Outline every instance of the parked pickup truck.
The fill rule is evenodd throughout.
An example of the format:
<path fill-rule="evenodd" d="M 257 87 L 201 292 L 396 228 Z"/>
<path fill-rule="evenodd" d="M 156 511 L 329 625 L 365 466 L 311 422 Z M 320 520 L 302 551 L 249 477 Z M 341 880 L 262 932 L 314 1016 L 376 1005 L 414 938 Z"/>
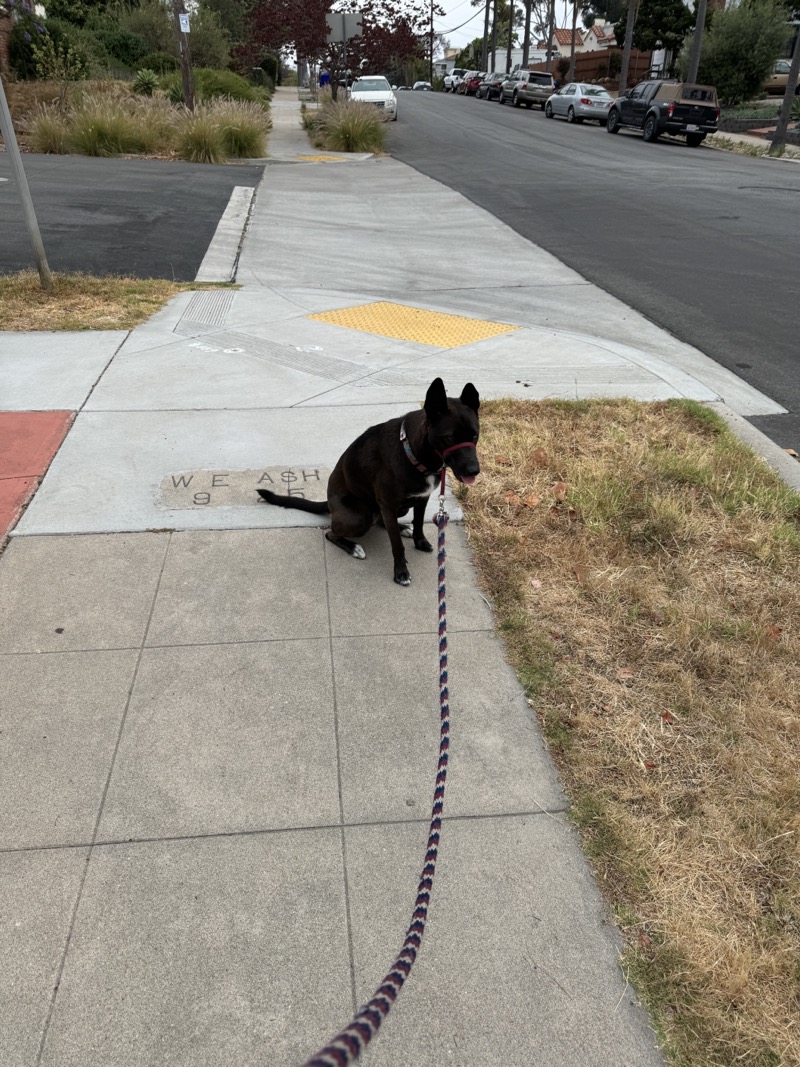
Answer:
<path fill-rule="evenodd" d="M 662 134 L 685 136 L 688 147 L 696 147 L 711 133 L 716 132 L 720 112 L 715 87 L 660 80 L 651 80 L 641 82 L 618 98 L 609 109 L 606 128 L 608 133 L 616 135 L 623 126 L 641 130 L 645 141 L 655 141 Z"/>
<path fill-rule="evenodd" d="M 445 92 L 455 92 L 457 87 L 467 73 L 466 69 L 458 68 L 453 68 L 444 78 L 444 83 L 443 88 Z"/>

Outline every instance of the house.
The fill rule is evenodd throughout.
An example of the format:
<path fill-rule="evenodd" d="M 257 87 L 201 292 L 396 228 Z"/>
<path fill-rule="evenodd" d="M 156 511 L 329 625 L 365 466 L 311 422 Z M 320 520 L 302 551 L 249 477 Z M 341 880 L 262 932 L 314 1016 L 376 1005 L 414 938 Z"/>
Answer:
<path fill-rule="evenodd" d="M 613 47 L 617 45 L 613 24 L 606 22 L 602 19 L 595 19 L 594 23 L 588 30 L 584 31 L 584 42 L 583 51 L 598 51 Z"/>
<path fill-rule="evenodd" d="M 572 34 L 573 32 L 571 28 L 556 28 L 554 31 L 554 47 L 564 55 L 570 55 L 572 47 Z M 579 52 L 583 50 L 583 33 L 579 28 L 575 28 L 575 51 Z M 545 41 L 542 47 L 547 48 L 547 42 Z"/>

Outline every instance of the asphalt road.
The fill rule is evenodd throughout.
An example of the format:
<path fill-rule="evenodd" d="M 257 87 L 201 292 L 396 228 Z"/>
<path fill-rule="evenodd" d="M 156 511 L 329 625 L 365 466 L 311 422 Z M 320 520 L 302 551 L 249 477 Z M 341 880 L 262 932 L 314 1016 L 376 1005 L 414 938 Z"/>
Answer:
<path fill-rule="evenodd" d="M 613 137 L 594 123 L 572 126 L 561 120 L 548 120 L 541 111 L 438 93 L 400 93 L 398 122 L 390 127 L 389 148 L 395 157 L 469 198 L 593 282 L 727 367 L 792 413 L 751 420 L 781 446 L 800 449 L 800 316 L 798 301 L 800 270 L 800 164 L 687 147 L 679 140 L 645 144 L 640 136 L 625 131 Z M 441 251 L 457 279 L 459 256 L 481 256 L 466 234 L 454 234 L 452 247 Z M 591 316 L 591 307 L 576 307 L 576 317 Z"/>
<path fill-rule="evenodd" d="M 264 170 L 260 165 L 219 166 L 136 159 L 130 160 L 25 154 L 23 160 L 50 267 L 57 271 L 79 271 L 98 275 L 121 274 L 188 281 L 194 279 L 235 185 L 256 186 Z M 35 267 L 14 181 L 0 181 L 0 274 Z M 6 154 L 0 154 L 0 178 L 11 178 L 10 162 Z"/>

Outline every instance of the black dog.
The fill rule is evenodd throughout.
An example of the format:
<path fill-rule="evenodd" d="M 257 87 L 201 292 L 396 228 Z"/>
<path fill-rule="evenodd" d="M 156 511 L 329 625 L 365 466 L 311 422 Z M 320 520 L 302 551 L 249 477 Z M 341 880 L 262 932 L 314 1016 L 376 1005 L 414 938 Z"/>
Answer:
<path fill-rule="evenodd" d="M 318 514 L 331 513 L 332 524 L 325 537 L 356 558 L 365 559 L 364 549 L 350 538 L 363 536 L 375 522 L 383 525 L 389 534 L 394 560 L 394 582 L 409 586 L 410 578 L 401 535 L 412 536 L 416 550 L 431 552 L 433 548 L 423 534 L 423 520 L 427 503 L 446 463 L 461 483 L 472 484 L 480 470 L 475 448 L 479 434 L 479 394 L 471 382 L 465 386 L 459 399 L 447 398 L 442 378 L 436 378 L 428 389 L 423 409 L 369 428 L 350 445 L 339 459 L 328 481 L 327 503 L 277 495 L 265 489 L 256 490 L 262 498 L 272 504 Z M 413 508 L 413 527 L 400 526 L 398 519 Z"/>

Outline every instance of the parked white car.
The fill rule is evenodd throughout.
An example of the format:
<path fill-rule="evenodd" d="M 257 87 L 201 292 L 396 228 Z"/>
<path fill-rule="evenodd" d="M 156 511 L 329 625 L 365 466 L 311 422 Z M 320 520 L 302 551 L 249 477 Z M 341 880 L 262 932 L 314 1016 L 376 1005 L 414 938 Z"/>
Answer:
<path fill-rule="evenodd" d="M 396 121 L 398 116 L 397 101 L 391 86 L 385 77 L 377 75 L 371 75 L 356 78 L 348 91 L 349 98 L 355 101 L 364 102 L 382 110 L 384 119 L 388 121 Z"/>

